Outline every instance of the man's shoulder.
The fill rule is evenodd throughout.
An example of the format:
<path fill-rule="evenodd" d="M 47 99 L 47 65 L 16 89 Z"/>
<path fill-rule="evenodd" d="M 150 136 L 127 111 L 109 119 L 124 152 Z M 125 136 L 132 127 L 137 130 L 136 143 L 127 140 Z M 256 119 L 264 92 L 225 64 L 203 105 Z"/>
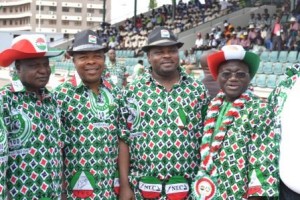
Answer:
<path fill-rule="evenodd" d="M 59 93 L 63 91 L 64 90 L 68 90 L 72 89 L 75 90 L 75 88 L 72 83 L 71 80 L 67 80 L 69 81 L 66 81 L 58 86 L 53 90 L 53 93 Z"/>

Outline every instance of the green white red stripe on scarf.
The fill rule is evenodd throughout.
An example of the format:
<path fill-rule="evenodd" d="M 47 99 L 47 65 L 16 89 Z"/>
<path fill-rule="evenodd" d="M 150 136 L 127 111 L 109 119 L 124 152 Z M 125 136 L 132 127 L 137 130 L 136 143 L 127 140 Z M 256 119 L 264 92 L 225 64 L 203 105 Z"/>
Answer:
<path fill-rule="evenodd" d="M 247 92 L 245 92 L 237 99 L 233 102 L 232 106 L 227 113 L 226 113 L 219 129 L 213 137 L 215 131 L 215 127 L 220 113 L 221 107 L 224 103 L 225 95 L 224 93 L 219 93 L 212 101 L 209 106 L 207 115 L 206 119 L 204 123 L 204 132 L 202 140 L 202 144 L 200 148 L 201 155 L 203 159 L 200 166 L 200 169 L 196 177 L 196 181 L 193 184 L 193 188 L 194 190 L 198 188 L 196 185 L 199 184 L 199 180 L 203 179 L 205 177 L 209 179 L 210 176 L 210 181 L 216 180 L 217 174 L 217 169 L 213 162 L 213 156 L 217 153 L 221 146 L 229 125 L 233 123 L 235 119 L 239 117 L 239 110 L 244 107 L 245 104 L 250 98 Z M 199 192 L 193 191 L 194 195 L 199 199 L 203 199 L 203 197 L 199 196 Z"/>

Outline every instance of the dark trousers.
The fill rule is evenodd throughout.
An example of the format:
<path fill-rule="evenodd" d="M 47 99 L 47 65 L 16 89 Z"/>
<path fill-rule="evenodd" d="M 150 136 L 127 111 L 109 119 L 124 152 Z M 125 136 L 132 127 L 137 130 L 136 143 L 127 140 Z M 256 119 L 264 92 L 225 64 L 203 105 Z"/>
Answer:
<path fill-rule="evenodd" d="M 280 194 L 280 198 L 278 199 L 283 200 L 300 200 L 300 194 L 297 193 L 288 188 L 281 180 L 280 182 L 280 188 L 279 192 Z M 300 184 L 300 181 L 299 182 Z"/>

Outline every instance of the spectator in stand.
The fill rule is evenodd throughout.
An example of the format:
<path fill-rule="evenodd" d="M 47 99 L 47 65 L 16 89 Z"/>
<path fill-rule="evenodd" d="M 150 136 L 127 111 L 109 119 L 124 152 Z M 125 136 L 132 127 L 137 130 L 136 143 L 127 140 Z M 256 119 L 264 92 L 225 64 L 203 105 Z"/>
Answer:
<path fill-rule="evenodd" d="M 137 78 L 141 77 L 144 73 L 145 72 L 145 68 L 143 60 L 138 60 L 138 62 L 134 67 L 133 73 L 132 75 L 132 79 L 133 81 Z"/>
<path fill-rule="evenodd" d="M 271 27 L 272 21 L 272 19 L 271 19 L 269 14 L 267 13 L 268 14 L 264 13 L 263 15 L 263 19 L 262 20 L 264 25 L 268 27 Z"/>
<path fill-rule="evenodd" d="M 250 14 L 250 18 L 248 24 L 248 25 L 252 24 L 256 24 L 256 20 L 255 13 L 251 12 Z"/>
<path fill-rule="evenodd" d="M 215 53 L 218 51 L 214 49 L 212 49 L 204 52 L 201 56 L 200 61 L 201 69 L 202 69 L 204 74 L 204 78 L 201 80 L 202 82 L 205 86 L 206 87 L 211 98 L 214 98 L 218 92 L 219 92 L 220 88 L 219 84 L 214 79 L 211 74 L 208 67 L 207 62 L 207 56 L 208 56 L 213 53 Z"/>
<path fill-rule="evenodd" d="M 127 75 L 125 65 L 116 60 L 116 53 L 114 49 L 110 49 L 107 54 L 108 54 L 108 58 L 105 62 L 106 68 L 104 71 L 104 73 L 105 77 L 109 78 L 113 83 L 121 89 L 124 87 L 122 86 L 126 86 L 127 82 L 126 83 Z"/>
<path fill-rule="evenodd" d="M 245 31 L 242 36 L 242 38 L 240 42 L 240 44 L 245 50 L 249 50 L 251 47 L 251 43 L 249 39 L 248 40 L 248 35 L 247 31 Z"/>
<path fill-rule="evenodd" d="M 281 51 L 282 49 L 282 39 L 281 35 L 282 33 L 281 31 L 283 27 L 282 26 L 280 22 L 280 17 L 276 16 L 274 23 L 273 23 L 271 28 L 272 38 L 272 50 L 274 50 Z"/>
<path fill-rule="evenodd" d="M 257 28 L 262 28 L 260 27 L 264 26 L 264 20 L 262 18 L 260 13 L 257 13 L 256 21 L 255 26 Z"/>
<path fill-rule="evenodd" d="M 288 36 L 286 47 L 287 45 L 288 50 L 293 50 L 294 46 L 294 45 L 296 42 L 296 37 L 298 33 L 299 27 L 299 23 L 297 22 L 295 17 L 293 16 L 289 19 L 290 25 L 289 23 Z"/>
<path fill-rule="evenodd" d="M 240 44 L 240 40 L 241 39 L 237 38 L 237 34 L 234 30 L 231 35 L 231 38 L 228 40 L 226 45 L 236 45 Z"/>
<path fill-rule="evenodd" d="M 194 45 L 195 49 L 200 50 L 203 48 L 204 41 L 200 32 L 199 33 L 198 31 L 197 36 L 195 43 L 195 47 Z"/>
<path fill-rule="evenodd" d="M 256 33 L 254 24 L 250 24 L 248 28 L 248 38 L 252 44 L 253 43 L 255 42 L 255 39 L 257 35 L 257 33 Z"/>
<path fill-rule="evenodd" d="M 224 46 L 226 45 L 227 39 L 224 34 L 225 33 L 221 33 L 221 35 L 218 41 L 218 49 L 220 49 Z"/>
<path fill-rule="evenodd" d="M 209 34 L 208 47 L 209 49 L 214 48 L 216 48 L 218 45 L 217 41 L 214 37 L 214 34 L 212 33 Z"/>

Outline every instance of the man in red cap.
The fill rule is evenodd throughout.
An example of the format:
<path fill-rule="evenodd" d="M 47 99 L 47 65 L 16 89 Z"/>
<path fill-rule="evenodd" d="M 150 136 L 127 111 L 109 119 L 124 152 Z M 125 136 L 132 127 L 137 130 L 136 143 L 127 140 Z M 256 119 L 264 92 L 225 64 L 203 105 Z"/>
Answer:
<path fill-rule="evenodd" d="M 122 96 L 124 105 L 121 110 L 122 116 L 120 124 L 122 131 L 120 145 L 119 165 L 120 175 L 120 200 L 137 199 L 162 199 L 177 200 L 190 199 L 191 194 L 190 185 L 191 181 L 195 176 L 200 163 L 199 144 L 202 134 L 203 119 L 208 103 L 208 94 L 203 84 L 189 76 L 180 68 L 178 49 L 183 46 L 183 43 L 179 42 L 172 31 L 164 27 L 157 27 L 149 34 L 147 45 L 142 48 L 147 54 L 148 60 L 151 65 L 150 70 L 145 73 L 141 79 L 135 80 L 127 87 Z"/>
<path fill-rule="evenodd" d="M 6 67 L 14 62 L 16 71 L 16 75 L 10 84 L 1 89 L 0 96 L 2 100 L 0 113 L 7 130 L 8 150 L 8 167 L 6 175 L 9 199 L 59 199 L 61 196 L 61 189 L 62 163 L 61 150 L 62 146 L 61 137 L 60 113 L 56 103 L 53 99 L 52 95 L 45 87 L 49 80 L 50 74 L 49 57 L 56 56 L 64 53 L 60 51 L 54 52 L 48 51 L 47 42 L 45 36 L 40 34 L 34 34 L 30 35 L 22 35 L 14 38 L 11 47 L 0 53 L 0 66 Z"/>
<path fill-rule="evenodd" d="M 258 68 L 260 60 L 258 55 L 244 50 L 242 46 L 238 45 L 228 45 L 223 47 L 221 51 L 211 54 L 207 58 L 208 66 L 213 77 L 219 83 L 221 90 L 211 102 L 208 108 L 204 124 L 204 131 L 200 149 L 201 157 L 201 163 L 200 168 L 193 185 L 194 193 L 197 199 L 215 199 L 219 200 L 228 199 L 264 199 L 264 197 L 278 197 L 278 148 L 279 138 L 272 129 L 273 115 L 266 103 L 263 102 L 248 89 L 249 83 L 254 76 Z"/>

